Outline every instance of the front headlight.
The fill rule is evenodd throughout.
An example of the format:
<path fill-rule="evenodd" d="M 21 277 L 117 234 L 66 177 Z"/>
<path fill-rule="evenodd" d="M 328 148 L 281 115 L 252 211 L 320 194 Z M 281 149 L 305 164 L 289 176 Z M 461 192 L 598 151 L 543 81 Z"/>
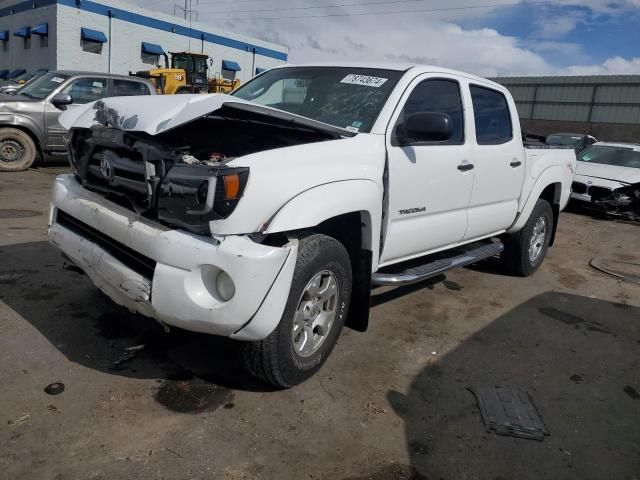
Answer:
<path fill-rule="evenodd" d="M 158 217 L 161 221 L 184 228 L 199 234 L 209 234 L 209 222 L 216 220 L 227 218 L 235 209 L 243 194 L 249 178 L 249 168 L 214 167 L 201 165 L 177 164 L 172 167 L 162 181 L 158 193 Z"/>

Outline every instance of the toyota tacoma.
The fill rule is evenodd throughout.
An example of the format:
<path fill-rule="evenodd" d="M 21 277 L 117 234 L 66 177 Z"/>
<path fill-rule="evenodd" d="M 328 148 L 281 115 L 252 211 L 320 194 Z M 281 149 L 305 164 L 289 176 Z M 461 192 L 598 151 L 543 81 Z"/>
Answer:
<path fill-rule="evenodd" d="M 118 304 L 170 326 L 243 340 L 248 371 L 270 383 L 285 388 L 302 382 L 320 369 L 332 350 L 344 324 L 361 332 L 367 329 L 371 288 L 379 285 L 397 286 L 418 282 L 454 268 L 499 255 L 510 273 L 526 277 L 538 268 L 554 239 L 559 213 L 568 202 L 576 161 L 574 151 L 523 141 L 514 101 L 505 87 L 476 76 L 439 67 L 412 65 L 358 64 L 319 64 L 276 67 L 255 77 L 230 95 L 186 95 L 105 99 L 67 111 L 59 118 L 65 129 L 72 174 L 58 176 L 53 189 L 49 239 L 71 263 L 85 272 L 97 287 Z"/>

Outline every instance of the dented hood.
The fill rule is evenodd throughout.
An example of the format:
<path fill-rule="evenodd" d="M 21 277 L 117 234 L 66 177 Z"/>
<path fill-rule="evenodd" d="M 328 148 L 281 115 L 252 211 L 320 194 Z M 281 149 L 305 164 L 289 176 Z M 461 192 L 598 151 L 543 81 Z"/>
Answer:
<path fill-rule="evenodd" d="M 631 167 L 625 167 L 581 161 L 578 161 L 576 167 L 576 174 L 597 179 L 611 180 L 626 184 L 632 184 L 640 182 L 640 169 Z"/>
<path fill-rule="evenodd" d="M 150 135 L 157 135 L 219 110 L 230 109 L 239 112 L 245 112 L 264 117 L 266 122 L 270 118 L 300 126 L 308 129 L 326 132 L 339 136 L 354 136 L 353 132 L 304 117 L 261 105 L 225 94 L 199 94 L 185 95 L 178 95 L 113 97 L 104 99 L 85 105 L 71 108 L 59 116 L 59 120 L 64 129 L 79 128 L 90 128 L 96 126 L 107 126 L 123 130 L 145 132 Z"/>

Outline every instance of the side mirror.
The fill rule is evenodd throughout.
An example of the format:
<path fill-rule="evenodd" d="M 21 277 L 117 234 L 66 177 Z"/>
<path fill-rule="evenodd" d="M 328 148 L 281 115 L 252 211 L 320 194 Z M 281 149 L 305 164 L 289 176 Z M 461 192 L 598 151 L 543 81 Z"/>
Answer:
<path fill-rule="evenodd" d="M 73 100 L 71 95 L 66 93 L 58 93 L 52 98 L 51 103 L 55 105 L 56 107 L 60 107 L 72 104 Z"/>
<path fill-rule="evenodd" d="M 453 134 L 453 122 L 450 115 L 437 112 L 419 112 L 408 116 L 403 124 L 398 125 L 396 132 L 399 146 L 404 146 L 424 142 L 443 142 L 449 140 Z"/>

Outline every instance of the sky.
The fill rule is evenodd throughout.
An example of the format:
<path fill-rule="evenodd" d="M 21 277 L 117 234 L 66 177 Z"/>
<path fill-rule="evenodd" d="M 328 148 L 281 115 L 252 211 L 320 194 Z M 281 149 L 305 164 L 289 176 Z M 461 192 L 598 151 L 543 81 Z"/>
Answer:
<path fill-rule="evenodd" d="M 361 60 L 428 63 L 458 69 L 484 76 L 541 75 L 640 74 L 640 0 L 406 0 L 191 0 L 194 10 L 198 10 L 198 21 L 233 32 L 241 33 L 288 46 L 290 63 Z M 184 4 L 184 0 L 132 0 L 134 4 L 166 13 L 174 13 L 174 3 Z"/>

